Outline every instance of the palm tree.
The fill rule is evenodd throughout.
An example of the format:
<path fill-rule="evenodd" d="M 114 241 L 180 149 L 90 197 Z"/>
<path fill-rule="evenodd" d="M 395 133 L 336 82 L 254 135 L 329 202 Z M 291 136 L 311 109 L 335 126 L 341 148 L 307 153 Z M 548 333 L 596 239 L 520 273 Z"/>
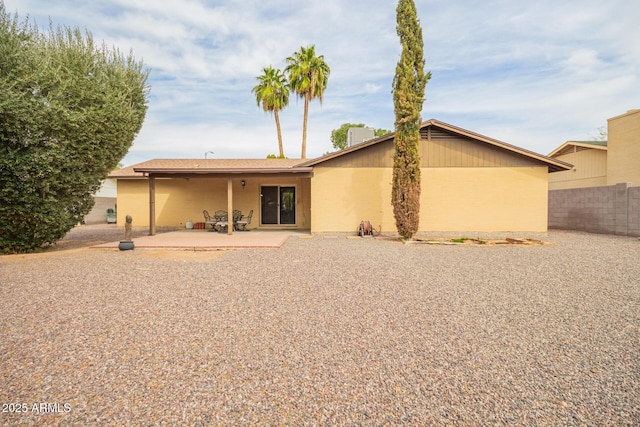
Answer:
<path fill-rule="evenodd" d="M 265 112 L 270 112 L 274 114 L 276 123 L 279 147 L 279 157 L 284 158 L 283 146 L 280 122 L 278 112 L 288 105 L 290 90 L 285 76 L 278 68 L 277 70 L 270 66 L 263 69 L 263 74 L 255 78 L 260 82 L 251 90 L 256 96 L 257 105 L 262 107 Z"/>
<path fill-rule="evenodd" d="M 330 70 L 329 66 L 325 63 L 323 55 L 315 56 L 315 46 L 313 45 L 306 48 L 302 47 L 290 57 L 286 59 L 287 64 L 285 71 L 289 78 L 289 84 L 292 90 L 296 92 L 299 97 L 304 99 L 304 114 L 303 125 L 302 148 L 301 158 L 306 158 L 306 142 L 309 101 L 318 98 L 322 105 L 323 94 L 327 86 Z"/>

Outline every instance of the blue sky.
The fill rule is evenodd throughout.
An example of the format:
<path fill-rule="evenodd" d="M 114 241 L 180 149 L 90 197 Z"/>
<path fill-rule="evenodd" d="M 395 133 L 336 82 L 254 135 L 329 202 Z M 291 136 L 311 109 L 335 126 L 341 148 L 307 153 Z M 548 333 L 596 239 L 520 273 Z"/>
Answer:
<path fill-rule="evenodd" d="M 285 0 L 153 0 L 104 0 L 86 3 L 69 0 L 4 0 L 6 10 L 47 28 L 49 22 L 89 30 L 96 40 L 132 53 L 150 69 L 151 98 L 144 126 L 122 164 L 128 165 L 154 158 L 202 158 L 210 150 L 215 158 L 263 158 L 278 151 L 274 118 L 257 106 L 251 90 L 264 66 L 285 67 L 284 59 L 303 46 L 314 44 L 332 70 L 322 106 L 316 101 L 310 107 L 307 158 L 331 151 L 330 132 L 346 122 L 393 130 L 394 114 L 390 88 L 401 49 L 395 31 L 395 0 L 324 0 L 320 2 Z M 640 106 L 640 28 L 637 24 L 640 2 L 629 0 L 598 1 L 592 0 L 492 0 L 415 0 L 423 31 L 426 68 L 432 72 L 422 113 L 424 121 L 433 118 L 546 155 L 567 140 L 593 139 L 608 119 Z M 285 154 L 292 159 L 300 156 L 303 103 L 292 96 L 289 107 L 281 113 Z"/>

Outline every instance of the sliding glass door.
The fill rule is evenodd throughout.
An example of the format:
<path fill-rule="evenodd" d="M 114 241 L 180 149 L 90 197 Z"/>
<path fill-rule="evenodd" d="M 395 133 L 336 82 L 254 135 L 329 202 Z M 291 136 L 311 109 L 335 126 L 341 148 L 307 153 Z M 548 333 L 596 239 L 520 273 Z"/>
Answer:
<path fill-rule="evenodd" d="M 261 186 L 261 224 L 268 225 L 296 225 L 296 189 L 292 186 Z"/>

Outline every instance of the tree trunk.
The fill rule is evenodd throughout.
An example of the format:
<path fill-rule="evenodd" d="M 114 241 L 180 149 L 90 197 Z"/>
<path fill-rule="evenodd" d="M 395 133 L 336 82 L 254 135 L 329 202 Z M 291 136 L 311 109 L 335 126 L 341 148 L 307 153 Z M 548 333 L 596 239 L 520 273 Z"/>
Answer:
<path fill-rule="evenodd" d="M 301 159 L 306 159 L 306 148 L 307 126 L 308 117 L 309 101 L 309 96 L 307 93 L 305 96 L 304 110 L 303 125 L 302 146 L 301 155 Z"/>
<path fill-rule="evenodd" d="M 279 147 L 279 157 L 284 159 L 283 144 L 281 130 L 281 128 L 279 119 L 278 110 L 274 109 L 275 120 L 276 122 L 277 132 Z"/>

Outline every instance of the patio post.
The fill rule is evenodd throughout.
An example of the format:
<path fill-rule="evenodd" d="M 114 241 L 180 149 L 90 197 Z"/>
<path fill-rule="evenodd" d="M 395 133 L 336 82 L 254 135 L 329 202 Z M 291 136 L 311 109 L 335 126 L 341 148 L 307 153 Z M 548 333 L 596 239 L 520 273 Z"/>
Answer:
<path fill-rule="evenodd" d="M 233 225 L 233 197 L 232 184 L 232 180 L 229 176 L 227 183 L 227 194 L 228 198 L 227 215 L 228 226 L 227 227 L 228 231 L 228 235 L 232 235 Z"/>
<path fill-rule="evenodd" d="M 155 177 L 150 173 L 148 178 L 149 184 L 149 235 L 153 237 L 156 233 L 155 212 Z"/>

